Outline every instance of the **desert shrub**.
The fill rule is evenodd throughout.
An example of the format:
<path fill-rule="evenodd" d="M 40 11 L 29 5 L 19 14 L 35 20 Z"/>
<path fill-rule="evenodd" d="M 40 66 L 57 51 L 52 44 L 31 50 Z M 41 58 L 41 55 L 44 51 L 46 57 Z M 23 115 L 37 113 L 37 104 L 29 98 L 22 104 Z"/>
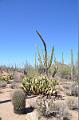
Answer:
<path fill-rule="evenodd" d="M 41 96 L 37 98 L 39 99 L 36 100 L 36 108 L 40 115 L 41 116 L 46 116 L 46 110 L 45 99 Z"/>
<path fill-rule="evenodd" d="M 71 93 L 70 88 L 69 90 L 65 90 L 65 92 L 67 96 L 71 96 Z"/>
<path fill-rule="evenodd" d="M 64 64 L 58 63 L 58 69 L 57 76 L 58 76 L 65 79 L 70 79 L 70 78 L 71 74 L 70 76 L 71 72 L 70 66 Z"/>
<path fill-rule="evenodd" d="M 77 109 L 78 109 L 78 98 L 76 97 L 69 97 L 67 100 L 67 104 L 70 110 Z"/>
<path fill-rule="evenodd" d="M 48 107 L 49 105 L 49 111 L 50 111 L 54 113 L 56 113 L 56 118 L 58 116 L 59 117 L 63 117 L 61 116 L 65 117 L 67 113 L 68 114 L 70 115 L 69 112 L 69 110 L 66 103 L 62 101 L 58 100 L 59 101 L 53 101 L 55 102 L 50 101 Z M 69 117 L 69 116 L 68 115 L 68 117 Z"/>
<path fill-rule="evenodd" d="M 7 75 L 2 75 L 0 76 L 0 80 L 3 80 L 7 82 L 8 84 L 9 80 L 12 80 L 13 79 L 13 75 L 9 74 Z"/>
<path fill-rule="evenodd" d="M 63 85 L 63 88 L 67 89 L 66 90 L 70 88 L 70 84 L 68 83 L 67 85 L 67 83 Z"/>
<path fill-rule="evenodd" d="M 19 83 L 17 82 L 21 82 L 21 78 L 20 74 L 16 73 L 15 75 L 14 73 L 14 82 Z"/>
<path fill-rule="evenodd" d="M 69 82 L 64 84 L 63 83 L 63 87 L 65 90 L 66 95 L 71 96 L 78 96 L 78 86 L 76 82 Z"/>
<path fill-rule="evenodd" d="M 39 74 L 37 69 L 33 69 L 35 68 L 31 65 L 27 63 L 24 65 L 24 74 L 28 76 L 29 77 L 34 77 L 39 75 Z"/>
<path fill-rule="evenodd" d="M 24 113 L 25 111 L 25 94 L 23 90 L 21 89 L 17 89 L 13 91 L 15 92 L 12 93 L 12 103 L 14 108 L 14 112 L 17 113 Z"/>
<path fill-rule="evenodd" d="M 78 91 L 79 93 L 78 88 L 78 84 L 74 83 L 71 87 L 71 95 L 74 96 L 78 96 Z"/>
<path fill-rule="evenodd" d="M 13 81 L 10 86 L 12 89 L 21 88 L 21 83 Z"/>
<path fill-rule="evenodd" d="M 0 80 L 0 87 L 6 87 L 7 86 L 7 82 L 3 80 Z"/>
<path fill-rule="evenodd" d="M 55 87 L 58 83 L 57 80 L 48 78 L 47 76 L 44 76 L 40 77 L 32 77 L 34 78 L 30 77 L 30 78 L 25 77 L 22 82 L 23 87 L 26 92 L 29 93 L 29 92 L 33 94 L 38 94 L 36 95 L 41 94 L 52 94 L 53 92 L 54 90 L 55 92 Z"/>
<path fill-rule="evenodd" d="M 69 87 L 70 88 L 65 90 L 65 91 L 68 96 L 78 96 L 78 85 L 75 83 L 74 83 Z"/>
<path fill-rule="evenodd" d="M 8 84 L 12 84 L 14 80 L 10 80 L 9 79 Z"/>
<path fill-rule="evenodd" d="M 72 119 L 71 118 L 71 114 L 68 108 L 66 103 L 62 101 L 58 100 L 54 101 L 53 99 L 48 99 L 41 97 L 37 99 L 37 111 L 38 111 L 40 115 L 48 117 L 52 117 L 51 116 L 61 119 L 60 118 L 64 117 L 62 118 L 65 120 L 66 117 L 68 120 Z"/>

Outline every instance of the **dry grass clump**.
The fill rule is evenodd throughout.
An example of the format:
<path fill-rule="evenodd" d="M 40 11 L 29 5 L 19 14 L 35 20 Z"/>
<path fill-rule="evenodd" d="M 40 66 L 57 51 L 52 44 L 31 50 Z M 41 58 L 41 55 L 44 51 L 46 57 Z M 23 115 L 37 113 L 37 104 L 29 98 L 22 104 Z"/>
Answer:
<path fill-rule="evenodd" d="M 55 115 L 58 119 L 59 118 L 63 117 L 64 120 L 66 118 L 70 120 L 71 116 L 71 115 L 66 103 L 64 102 L 66 101 L 56 100 L 58 101 L 54 101 L 52 104 L 51 101 L 49 106 L 51 106 L 49 108 L 51 112 L 55 113 Z"/>
<path fill-rule="evenodd" d="M 65 101 L 61 100 L 57 100 L 55 101 L 52 99 L 48 99 L 39 97 L 41 98 L 39 99 L 38 97 L 37 104 L 37 110 L 41 116 L 43 116 L 48 117 L 48 118 L 52 116 L 59 119 L 63 118 L 63 120 L 67 119 L 65 120 L 71 120 L 71 114 Z"/>
<path fill-rule="evenodd" d="M 78 91 L 79 93 L 78 89 L 78 85 L 79 84 L 75 83 L 71 86 L 71 95 L 74 96 L 78 96 Z"/>
<path fill-rule="evenodd" d="M 3 80 L 0 80 L 0 88 L 5 87 L 7 86 L 7 82 Z"/>
<path fill-rule="evenodd" d="M 67 104 L 70 110 L 78 109 L 78 98 L 76 97 L 68 97 L 67 102 Z"/>
<path fill-rule="evenodd" d="M 66 95 L 71 96 L 76 96 L 77 98 L 78 94 L 78 87 L 77 83 L 73 82 L 75 83 L 71 82 L 71 84 L 65 84 L 62 86 L 66 89 L 65 90 Z"/>

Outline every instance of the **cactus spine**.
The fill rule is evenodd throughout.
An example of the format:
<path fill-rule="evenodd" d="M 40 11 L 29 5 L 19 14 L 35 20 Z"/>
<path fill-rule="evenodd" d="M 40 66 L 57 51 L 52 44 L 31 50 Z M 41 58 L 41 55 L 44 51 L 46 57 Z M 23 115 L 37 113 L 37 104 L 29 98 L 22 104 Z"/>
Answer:
<path fill-rule="evenodd" d="M 36 32 L 40 38 L 41 42 L 42 41 L 44 48 L 44 65 L 43 63 L 44 71 L 47 75 L 48 74 L 48 70 L 51 66 L 52 65 L 52 61 L 54 53 L 54 46 L 52 49 L 50 58 L 50 62 L 48 62 L 47 47 L 46 44 L 40 33 L 36 30 Z M 38 54 L 38 55 L 40 59 L 42 64 L 42 62 L 41 57 L 39 55 L 41 54 Z M 38 53 L 39 53 L 39 52 L 38 51 Z"/>

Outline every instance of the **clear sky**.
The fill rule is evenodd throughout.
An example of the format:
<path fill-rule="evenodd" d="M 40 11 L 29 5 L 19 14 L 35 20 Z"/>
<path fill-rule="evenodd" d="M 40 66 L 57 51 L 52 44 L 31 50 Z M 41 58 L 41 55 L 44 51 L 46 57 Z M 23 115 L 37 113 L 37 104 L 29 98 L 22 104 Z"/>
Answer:
<path fill-rule="evenodd" d="M 41 33 L 47 44 L 48 48 L 48 52 L 50 51 L 52 46 L 54 46 L 55 50 L 55 55 L 58 61 L 61 61 L 62 50 L 64 53 L 65 64 L 70 62 L 70 49 L 72 48 L 74 52 L 74 58 L 76 61 L 77 57 L 77 44 L 78 28 L 77 30 L 78 22 L 78 3 L 77 5 L 78 0 L 0 0 L 0 64 L 21 64 L 25 62 L 26 60 L 30 63 L 33 64 L 34 62 L 34 55 L 36 51 L 36 49 L 35 45 L 38 45 L 41 50 L 43 47 L 42 43 L 41 43 L 39 38 L 36 33 L 36 29 Z"/>

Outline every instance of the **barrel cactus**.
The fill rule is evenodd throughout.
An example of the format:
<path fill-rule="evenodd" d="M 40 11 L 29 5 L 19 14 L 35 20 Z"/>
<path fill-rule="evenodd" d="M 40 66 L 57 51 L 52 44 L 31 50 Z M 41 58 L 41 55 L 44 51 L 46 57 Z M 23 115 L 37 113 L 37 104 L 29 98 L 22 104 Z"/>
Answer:
<path fill-rule="evenodd" d="M 25 111 L 25 94 L 23 90 L 21 89 L 18 89 L 14 90 L 14 91 L 12 95 L 12 103 L 14 107 L 14 112 L 18 114 L 23 114 Z"/>

